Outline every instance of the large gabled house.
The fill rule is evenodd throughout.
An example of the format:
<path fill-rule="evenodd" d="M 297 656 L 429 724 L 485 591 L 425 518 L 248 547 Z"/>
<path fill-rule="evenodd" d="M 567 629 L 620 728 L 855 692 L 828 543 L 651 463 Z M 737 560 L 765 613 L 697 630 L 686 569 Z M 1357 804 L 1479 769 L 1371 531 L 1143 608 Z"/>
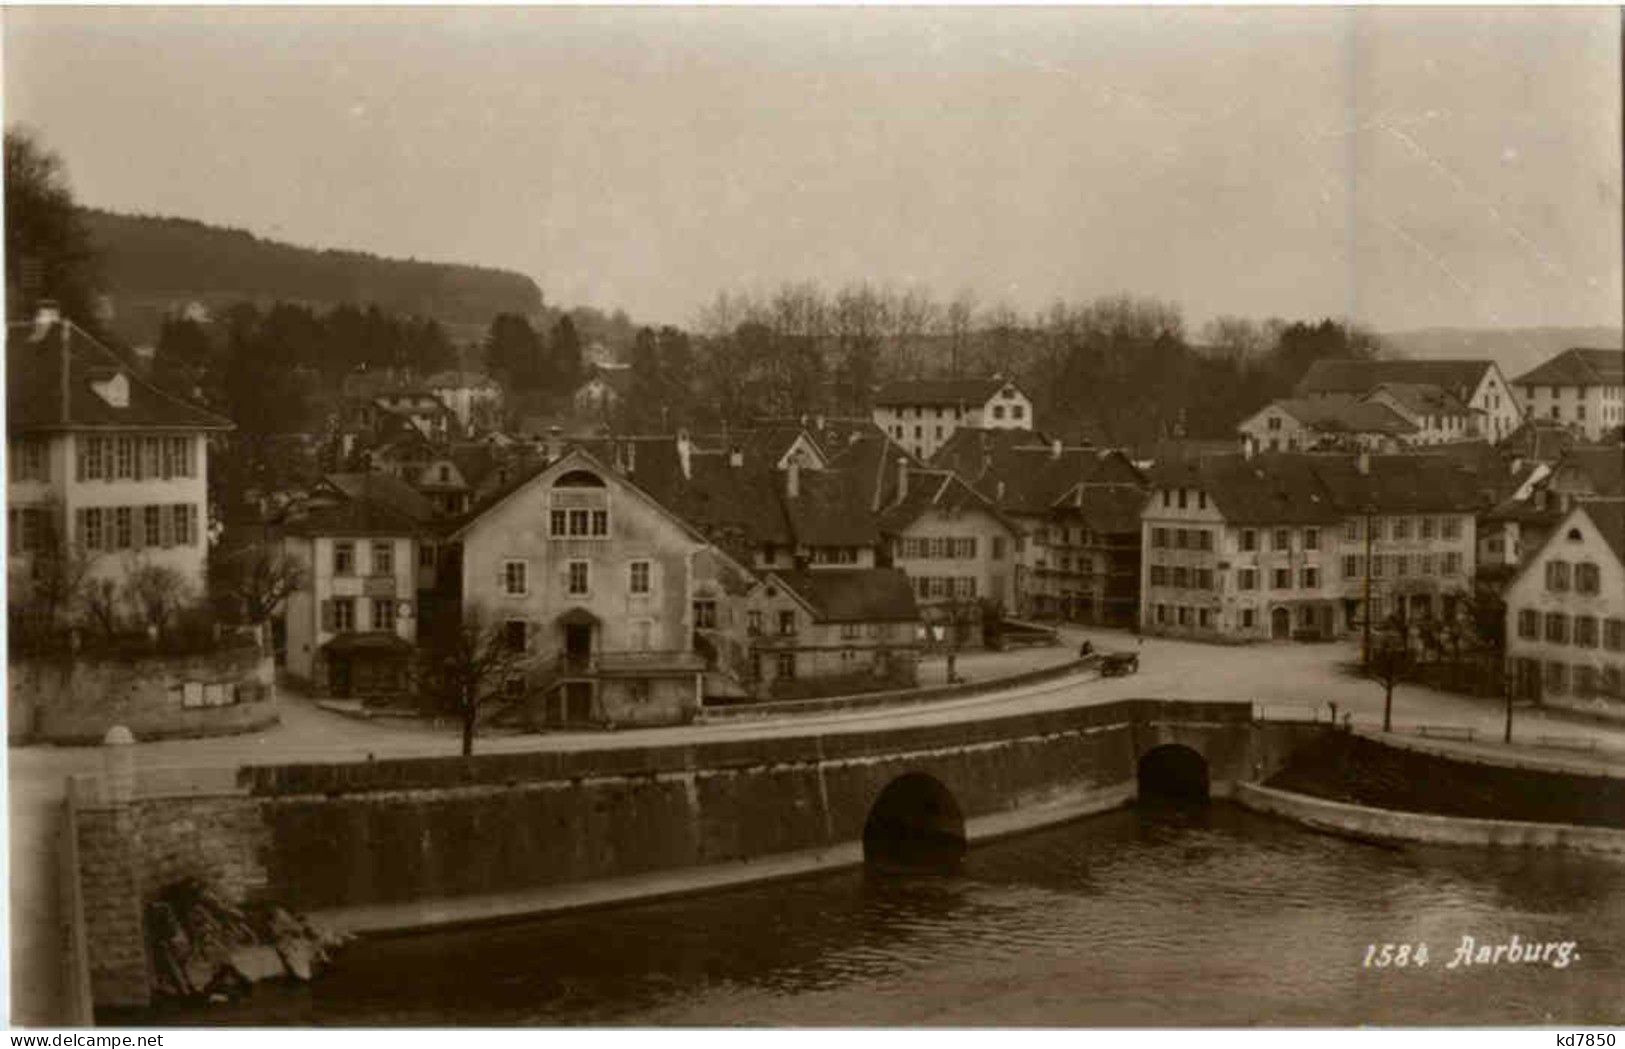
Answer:
<path fill-rule="evenodd" d="M 1389 405 L 1348 394 L 1281 399 L 1273 402 L 1240 423 L 1237 428 L 1254 452 L 1286 452 L 1320 450 L 1392 450 L 1421 432 L 1416 425 Z"/>
<path fill-rule="evenodd" d="M 1618 429 L 1625 420 L 1625 349 L 1572 348 L 1564 351 L 1514 380 L 1513 385 L 1518 392 L 1526 415 L 1532 419 L 1547 419 L 1571 428 L 1592 441 Z"/>
<path fill-rule="evenodd" d="M 230 421 L 145 380 L 119 356 L 49 306 L 32 321 L 8 325 L 6 342 L 10 601 L 15 605 L 43 586 L 48 564 L 83 559 L 86 577 L 121 584 L 146 564 L 175 570 L 191 597 L 202 596 L 209 538 L 208 468 L 210 438 L 233 428 Z"/>
<path fill-rule="evenodd" d="M 1625 500 L 1584 500 L 1571 507 L 1522 566 L 1505 592 L 1507 651 L 1517 693 L 1554 706 L 1575 707 L 1597 713 L 1625 714 Z"/>
<path fill-rule="evenodd" d="M 987 378 L 906 380 L 886 384 L 876 395 L 871 418 L 881 430 L 919 459 L 928 459 L 953 437 L 958 428 L 1029 430 L 1033 428 L 1032 399 L 1013 381 L 995 375 Z"/>
<path fill-rule="evenodd" d="M 637 477 L 579 447 L 571 447 L 479 505 L 450 537 L 460 555 L 460 590 L 464 615 L 498 625 L 527 657 L 525 670 L 508 685 L 511 696 L 526 703 L 537 725 L 672 723 L 693 718 L 702 700 L 703 676 L 712 662 L 732 657 L 701 641 L 733 612 L 731 602 L 749 587 L 749 572 L 637 482 Z"/>

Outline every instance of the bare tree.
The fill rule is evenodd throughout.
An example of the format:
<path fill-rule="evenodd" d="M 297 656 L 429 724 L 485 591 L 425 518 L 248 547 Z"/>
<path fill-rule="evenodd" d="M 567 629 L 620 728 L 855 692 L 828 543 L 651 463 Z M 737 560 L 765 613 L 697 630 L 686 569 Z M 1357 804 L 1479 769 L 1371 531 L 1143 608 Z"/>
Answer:
<path fill-rule="evenodd" d="M 510 637 L 503 623 L 494 622 L 481 606 L 468 607 L 460 618 L 452 617 L 420 645 L 418 659 L 418 687 L 421 696 L 437 708 L 456 715 L 461 723 L 462 756 L 471 756 L 481 712 L 488 704 L 501 698 L 511 680 L 523 676 L 536 663 L 522 639 Z"/>
<path fill-rule="evenodd" d="M 959 292 L 943 311 L 944 334 L 948 337 L 950 353 L 950 375 L 956 379 L 960 376 L 962 368 L 968 363 L 969 351 L 969 341 L 975 317 L 975 295 L 967 289 Z"/>
<path fill-rule="evenodd" d="M 119 624 L 120 586 L 114 579 L 99 578 L 88 581 L 81 589 L 80 603 L 88 618 L 99 627 L 105 637 L 110 640 L 117 636 Z"/>
<path fill-rule="evenodd" d="M 54 635 L 83 600 L 87 581 L 100 557 L 66 540 L 59 520 L 49 515 L 44 520 L 37 546 L 31 553 L 25 565 L 14 563 L 8 582 L 8 591 L 17 625 L 26 634 L 43 639 Z"/>
<path fill-rule="evenodd" d="M 162 636 L 178 612 L 190 598 L 190 587 L 185 578 L 179 571 L 171 567 L 142 561 L 135 564 L 128 573 L 124 585 L 124 596 L 154 636 Z"/>
<path fill-rule="evenodd" d="M 304 563 L 281 548 L 268 543 L 255 543 L 220 556 L 211 566 L 213 581 L 219 592 L 233 599 L 238 605 L 244 620 L 257 627 L 269 620 L 288 597 L 306 585 L 309 574 Z"/>

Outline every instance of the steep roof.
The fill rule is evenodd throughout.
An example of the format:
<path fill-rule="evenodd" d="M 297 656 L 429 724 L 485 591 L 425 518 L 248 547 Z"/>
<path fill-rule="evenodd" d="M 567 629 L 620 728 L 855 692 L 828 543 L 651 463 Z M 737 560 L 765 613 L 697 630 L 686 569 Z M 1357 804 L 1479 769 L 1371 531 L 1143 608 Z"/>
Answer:
<path fill-rule="evenodd" d="M 1568 450 L 1554 467 L 1553 476 L 1569 468 L 1579 473 L 1589 481 L 1594 495 L 1604 497 L 1614 497 L 1625 495 L 1625 451 L 1617 446 L 1575 445 Z"/>
<path fill-rule="evenodd" d="M 1118 485 L 1085 485 L 1081 491 L 1081 497 L 1075 511 L 1092 532 L 1106 534 L 1139 532 L 1141 515 L 1149 496 L 1141 488 Z"/>
<path fill-rule="evenodd" d="M 1417 428 L 1385 404 L 1363 400 L 1353 395 L 1340 393 L 1319 397 L 1303 397 L 1278 400 L 1270 406 L 1291 416 L 1308 428 L 1329 433 L 1378 433 L 1395 435 L 1413 433 Z"/>
<path fill-rule="evenodd" d="M 437 515 L 433 505 L 409 484 L 394 475 L 377 471 L 326 474 L 317 482 L 316 489 L 326 488 L 342 496 L 349 502 L 382 506 L 394 513 L 420 523 L 431 521 Z"/>
<path fill-rule="evenodd" d="M 812 610 L 819 622 L 913 622 L 920 619 L 913 586 L 905 572 L 895 568 L 870 569 L 822 569 L 817 571 L 769 573 Z"/>
<path fill-rule="evenodd" d="M 880 534 L 859 473 L 842 470 L 799 470 L 797 483 L 798 493 L 793 497 L 786 491 L 780 496 L 793 539 L 799 544 L 811 546 L 869 546 L 879 542 Z"/>
<path fill-rule="evenodd" d="M 1014 533 L 1018 529 L 992 502 L 950 470 L 909 470 L 906 490 L 902 497 L 884 509 L 880 517 L 881 532 L 895 533 L 907 528 L 928 511 L 934 510 L 955 514 L 971 511 L 980 511 L 992 517 Z"/>
<path fill-rule="evenodd" d="M 1060 446 L 1042 439 L 1042 435 L 1012 431 L 960 428 L 930 461 L 934 467 L 951 469 L 1007 514 L 1044 515 L 1056 501 L 1081 484 L 1122 484 L 1138 486 L 1145 480 L 1121 452 L 1092 447 Z"/>
<path fill-rule="evenodd" d="M 876 395 L 874 402 L 877 406 L 947 405 L 981 406 L 1006 386 L 1016 386 L 1012 381 L 998 377 L 983 377 L 963 379 L 923 379 L 894 381 L 883 386 Z"/>
<path fill-rule="evenodd" d="M 1499 446 L 1509 454 L 1531 459 L 1549 462 L 1555 461 L 1578 440 L 1576 434 L 1561 423 L 1555 420 L 1532 417 L 1526 419 L 1511 433 L 1504 438 Z"/>
<path fill-rule="evenodd" d="M 1329 524 L 1339 520 L 1342 514 L 1325 482 L 1316 473 L 1308 455 L 1270 454 L 1249 458 L 1238 454 L 1162 463 L 1151 471 L 1154 485 L 1167 488 L 1195 488 L 1206 492 L 1227 522 L 1238 524 Z"/>
<path fill-rule="evenodd" d="M 1380 393 L 1387 393 L 1408 410 L 1418 415 L 1467 415 L 1472 412 L 1465 402 L 1443 386 L 1430 383 L 1396 382 L 1383 382 L 1370 392 L 1373 397 Z"/>
<path fill-rule="evenodd" d="M 291 535 L 360 537 L 371 536 L 416 536 L 424 531 L 423 523 L 397 511 L 386 504 L 367 500 L 347 500 L 331 504 L 311 506 L 286 518 L 282 530 Z"/>
<path fill-rule="evenodd" d="M 1625 349 L 1572 348 L 1562 352 L 1514 380 L 1517 385 L 1585 386 L 1590 385 L 1619 385 L 1625 382 Z"/>
<path fill-rule="evenodd" d="M 1463 399 L 1469 399 L 1487 371 L 1495 366 L 1489 359 L 1389 360 L 1322 359 L 1314 362 L 1293 390 L 1298 397 L 1332 393 L 1364 394 L 1384 383 L 1407 383 L 1439 386 Z"/>
<path fill-rule="evenodd" d="M 67 320 L 40 329 L 27 322 L 8 325 L 6 343 L 8 429 L 14 433 L 83 429 L 161 429 L 225 431 L 233 428 L 231 421 L 174 393 L 163 390 L 135 373 L 111 350 Z M 121 381 L 128 395 L 122 408 L 97 392 L 97 388 Z"/>
<path fill-rule="evenodd" d="M 1582 511 L 1591 519 L 1610 547 L 1616 559 L 1625 565 L 1625 501 L 1612 499 L 1608 500 L 1584 500 L 1578 504 L 1578 509 Z"/>

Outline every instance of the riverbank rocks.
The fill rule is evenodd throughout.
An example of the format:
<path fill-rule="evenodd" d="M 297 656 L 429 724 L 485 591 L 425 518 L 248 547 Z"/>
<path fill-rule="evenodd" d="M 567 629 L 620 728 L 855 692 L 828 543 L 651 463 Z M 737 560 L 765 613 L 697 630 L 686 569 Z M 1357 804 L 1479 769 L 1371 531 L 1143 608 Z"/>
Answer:
<path fill-rule="evenodd" d="M 238 907 L 198 880 L 186 879 L 165 887 L 145 908 L 145 931 L 151 963 L 153 997 L 228 1000 L 247 994 L 255 983 L 276 979 L 309 980 L 331 961 L 334 952 L 349 939 L 275 905 L 261 904 Z"/>

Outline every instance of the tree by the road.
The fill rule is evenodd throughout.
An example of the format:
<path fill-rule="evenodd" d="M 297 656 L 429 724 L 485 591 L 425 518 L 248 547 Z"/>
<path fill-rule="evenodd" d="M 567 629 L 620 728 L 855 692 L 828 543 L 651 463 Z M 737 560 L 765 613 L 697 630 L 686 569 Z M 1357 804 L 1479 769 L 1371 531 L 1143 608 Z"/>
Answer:
<path fill-rule="evenodd" d="M 524 638 L 511 635 L 505 623 L 496 621 L 481 606 L 466 609 L 460 618 L 452 617 L 419 642 L 417 670 L 418 693 L 434 708 L 456 716 L 460 721 L 463 757 L 471 756 L 481 712 L 501 700 L 511 680 L 522 678 L 535 663 Z"/>

